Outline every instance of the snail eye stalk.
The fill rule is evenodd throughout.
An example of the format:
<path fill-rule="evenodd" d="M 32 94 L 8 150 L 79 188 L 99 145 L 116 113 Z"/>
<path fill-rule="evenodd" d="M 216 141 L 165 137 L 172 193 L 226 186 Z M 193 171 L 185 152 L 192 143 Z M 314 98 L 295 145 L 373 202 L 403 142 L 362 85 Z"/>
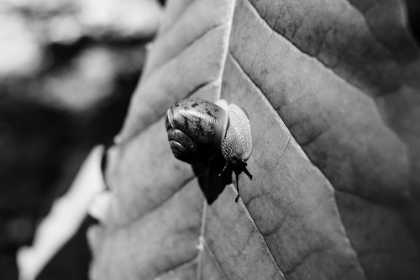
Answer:
<path fill-rule="evenodd" d="M 246 169 L 247 163 L 243 161 L 238 159 L 235 157 L 232 162 L 227 161 L 225 165 L 219 175 L 220 176 L 223 174 L 229 165 L 230 164 L 234 165 L 233 166 L 233 169 L 235 173 L 236 177 L 236 187 L 238 194 L 236 198 L 235 197 L 235 202 L 237 203 L 240 196 L 239 193 L 239 175 L 243 172 L 252 180 L 253 177 L 247 169 L 247 167 Z"/>
<path fill-rule="evenodd" d="M 246 168 L 246 162 L 249 158 L 252 152 L 252 139 L 250 123 L 248 116 L 244 110 L 235 104 L 230 104 L 228 107 L 226 101 L 220 103 L 227 105 L 221 107 L 213 103 L 199 99 L 188 98 L 178 102 L 169 108 L 166 115 L 165 124 L 168 135 L 170 147 L 175 157 L 187 163 L 200 163 L 209 164 L 213 161 L 221 154 L 226 161 L 226 163 L 219 175 L 220 176 L 224 173 L 234 171 L 236 175 L 236 185 L 239 195 L 238 180 L 238 176 L 243 172 L 252 180 L 252 176 Z M 234 201 L 238 201 L 237 197 Z"/>

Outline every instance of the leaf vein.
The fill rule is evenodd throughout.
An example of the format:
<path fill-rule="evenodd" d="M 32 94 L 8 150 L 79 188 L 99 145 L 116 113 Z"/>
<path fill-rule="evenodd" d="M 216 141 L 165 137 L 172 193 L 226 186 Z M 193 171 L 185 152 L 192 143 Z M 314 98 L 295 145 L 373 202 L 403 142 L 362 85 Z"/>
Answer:
<path fill-rule="evenodd" d="M 115 232 L 126 229 L 127 228 L 131 226 L 133 221 L 138 221 L 143 219 L 149 214 L 158 209 L 162 207 L 168 202 L 178 193 L 190 182 L 196 178 L 195 176 L 187 178 L 184 182 L 180 184 L 179 188 L 178 188 L 168 196 L 150 208 L 145 212 L 132 218 L 128 221 L 124 223 L 116 225 L 111 226 L 113 227 L 108 227 L 109 232 Z"/>
<path fill-rule="evenodd" d="M 210 256 L 214 262 L 219 268 L 221 272 L 222 272 L 225 277 L 225 279 L 229 279 L 222 267 L 220 263 L 216 257 L 213 253 L 212 251 L 205 240 L 204 239 L 204 243 L 205 249 L 206 247 L 208 251 Z"/>
<path fill-rule="evenodd" d="M 377 3 L 372 3 L 366 7 L 367 8 L 363 10 L 355 4 L 352 0 L 348 0 L 348 2 L 350 6 L 361 14 L 364 20 L 366 28 L 373 38 L 377 40 L 375 41 L 380 44 L 387 53 L 394 61 L 398 63 L 398 54 L 395 49 L 394 49 L 387 44 L 386 40 L 383 39 L 380 35 L 376 33 L 373 26 L 372 26 L 367 18 L 367 12 L 372 9 L 379 4 Z"/>
<path fill-rule="evenodd" d="M 240 72 L 257 88 L 259 93 L 271 106 L 274 109 L 271 104 L 267 99 L 263 92 L 247 73 L 245 71 L 242 67 L 239 62 L 235 57 L 232 52 L 229 52 L 230 56 L 231 57 L 233 62 Z M 342 221 L 340 212 L 337 207 L 336 207 L 339 218 L 343 229 L 343 233 L 355 255 L 360 268 L 365 278 L 367 279 L 365 269 L 362 265 L 358 257 L 358 254 L 355 248 L 347 234 L 347 231 L 346 231 Z M 318 168 L 323 177 L 327 182 L 329 187 L 334 193 L 336 190 L 328 179 L 323 172 L 323 171 Z M 251 219 L 252 222 L 258 230 L 263 237 L 268 249 L 270 250 L 271 256 L 273 256 L 273 255 L 266 241 L 264 236 L 261 232 L 259 228 L 255 225 L 254 221 Z M 314 166 L 316 166 L 306 154 L 302 149 L 309 161 L 311 161 Z M 276 261 L 276 263 L 279 268 L 280 269 L 279 265 Z M 292 135 L 290 131 L 288 132 Z M 280 119 L 282 118 L 279 115 Z M 248 213 L 249 215 L 249 212 L 247 208 Z M 274 257 L 273 258 L 275 261 Z"/>
<path fill-rule="evenodd" d="M 364 90 L 353 83 L 346 79 L 323 61 L 319 59 L 316 55 L 317 54 L 312 54 L 304 50 L 277 31 L 272 28 L 262 17 L 259 13 L 259 12 L 256 8 L 250 1 L 251 0 L 244 0 L 249 6 L 252 10 L 254 14 L 258 17 L 259 22 L 263 22 L 261 23 L 272 32 L 276 34 L 286 40 L 291 44 L 297 49 L 304 54 L 315 59 L 320 63 L 328 70 L 332 71 L 335 75 L 338 78 L 344 81 L 345 83 L 350 85 L 355 88 L 359 91 L 364 92 Z"/>
<path fill-rule="evenodd" d="M 201 220 L 201 224 L 200 235 L 198 239 L 198 253 L 197 260 L 198 264 L 197 273 L 196 279 L 199 280 L 201 279 L 202 267 L 202 257 L 204 250 L 204 246 L 205 240 L 204 233 L 205 235 L 205 228 L 207 215 L 207 211 L 208 205 L 207 207 L 207 202 L 204 198 L 203 203 L 203 211 Z"/>

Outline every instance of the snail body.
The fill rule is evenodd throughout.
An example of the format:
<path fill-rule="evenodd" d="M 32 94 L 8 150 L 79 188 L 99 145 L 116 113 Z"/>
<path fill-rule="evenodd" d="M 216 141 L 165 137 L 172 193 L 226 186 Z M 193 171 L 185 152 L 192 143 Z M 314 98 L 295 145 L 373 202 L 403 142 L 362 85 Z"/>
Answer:
<path fill-rule="evenodd" d="M 228 108 L 228 122 L 226 131 L 226 135 L 223 142 L 221 147 L 222 153 L 227 162 L 232 162 L 233 165 L 236 165 L 236 161 L 240 161 L 244 163 L 248 160 L 252 152 L 252 140 L 250 126 L 248 118 L 245 112 L 241 108 L 234 104 L 230 104 Z"/>
<path fill-rule="evenodd" d="M 237 176 L 242 172 L 246 173 L 251 180 L 252 176 L 246 168 L 246 162 L 249 158 L 252 152 L 252 143 L 251 130 L 249 120 L 245 112 L 238 106 L 234 104 L 230 104 L 227 108 L 223 108 L 213 103 L 204 100 L 196 99 L 186 99 L 176 103 L 168 109 L 165 122 L 171 149 L 175 157 L 180 160 L 189 163 L 208 163 L 215 158 L 221 153 L 226 160 L 226 164 L 222 171 L 223 172 L 230 164 Z"/>

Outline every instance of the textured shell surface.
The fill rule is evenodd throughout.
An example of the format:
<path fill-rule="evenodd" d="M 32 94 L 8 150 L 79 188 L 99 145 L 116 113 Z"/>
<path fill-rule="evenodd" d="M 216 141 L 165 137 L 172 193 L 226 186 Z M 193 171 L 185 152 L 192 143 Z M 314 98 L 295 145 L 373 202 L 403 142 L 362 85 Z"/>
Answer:
<path fill-rule="evenodd" d="M 173 153 L 178 158 L 187 162 L 205 161 L 214 158 L 220 151 L 222 141 L 225 136 L 227 124 L 227 112 L 220 107 L 208 101 L 197 99 L 186 99 L 176 103 L 168 110 L 166 118 L 166 127 L 168 131 L 168 136 Z M 186 153 L 194 153 L 192 154 L 184 154 Z"/>
<path fill-rule="evenodd" d="M 238 159 L 245 163 L 249 158 L 252 152 L 252 140 L 250 124 L 249 120 L 245 112 L 238 106 L 234 104 L 230 104 L 228 108 L 228 126 L 225 138 L 222 144 L 222 153 L 226 160 L 229 162 L 235 161 L 235 159 Z"/>

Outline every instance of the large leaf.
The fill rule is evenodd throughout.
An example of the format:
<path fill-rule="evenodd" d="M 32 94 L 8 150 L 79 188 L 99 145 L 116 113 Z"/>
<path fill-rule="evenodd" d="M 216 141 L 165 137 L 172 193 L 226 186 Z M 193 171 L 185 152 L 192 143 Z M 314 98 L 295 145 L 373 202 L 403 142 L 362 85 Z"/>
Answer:
<path fill-rule="evenodd" d="M 90 238 L 95 257 L 92 270 L 93 279 L 413 279 L 420 278 L 419 226 L 420 168 L 420 66 L 418 49 L 405 28 L 404 8 L 399 1 L 276 1 L 218 0 L 174 1 L 168 3 L 159 35 L 150 52 L 144 74 L 135 95 L 118 144 L 110 150 L 108 157 L 107 182 L 111 189 L 111 201 L 102 225 L 91 230 Z M 213 101 L 221 97 L 246 109 L 250 117 L 254 150 L 248 165 L 255 180 L 240 177 L 240 202 L 235 204 L 236 189 L 230 183 L 214 201 L 209 199 L 209 191 L 219 186 L 217 167 L 192 167 L 175 159 L 170 150 L 162 117 L 171 103 L 191 95 Z"/>

